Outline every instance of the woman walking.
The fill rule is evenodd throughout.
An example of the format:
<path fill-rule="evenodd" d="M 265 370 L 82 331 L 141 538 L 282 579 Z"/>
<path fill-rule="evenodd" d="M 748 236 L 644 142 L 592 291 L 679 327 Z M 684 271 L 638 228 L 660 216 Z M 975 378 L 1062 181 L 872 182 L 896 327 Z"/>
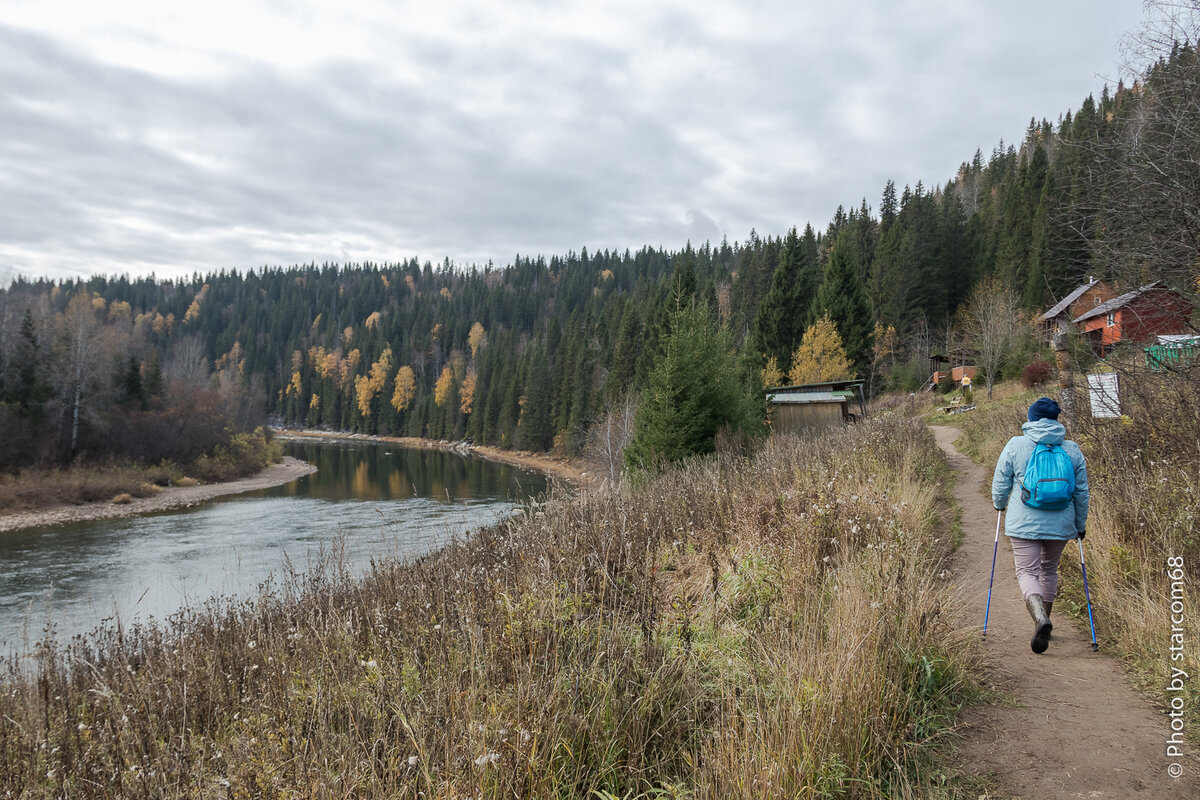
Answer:
<path fill-rule="evenodd" d="M 1057 421 L 1060 411 L 1058 404 L 1045 396 L 1032 404 L 1028 411 L 1028 422 L 1022 426 L 1023 434 L 1009 440 L 998 459 L 992 482 L 993 503 L 997 511 L 1006 511 L 1004 529 L 1012 545 L 1016 574 L 1028 610 L 1035 623 L 1035 632 L 1031 642 L 1032 652 L 1041 653 L 1047 649 L 1052 627 L 1049 617 L 1057 589 L 1059 560 L 1068 541 L 1085 537 L 1089 498 L 1086 462 L 1077 443 L 1065 439 L 1065 427 Z"/>

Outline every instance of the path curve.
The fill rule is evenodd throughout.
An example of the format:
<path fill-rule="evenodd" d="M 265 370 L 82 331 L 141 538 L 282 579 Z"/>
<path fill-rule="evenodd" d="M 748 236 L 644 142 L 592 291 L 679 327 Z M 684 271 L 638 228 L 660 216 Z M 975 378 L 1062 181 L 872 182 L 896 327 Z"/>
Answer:
<path fill-rule="evenodd" d="M 1017 699 L 1018 705 L 993 705 L 968 708 L 960 718 L 962 770 L 995 781 L 1003 792 L 998 796 L 1044 800 L 1059 798 L 1147 798 L 1200 798 L 1200 760 L 1190 756 L 1182 761 L 1183 776 L 1175 780 L 1166 773 L 1170 764 L 1181 760 L 1165 756 L 1170 721 L 1130 687 L 1117 660 L 1091 650 L 1090 635 L 1056 612 L 1053 638 L 1046 654 L 1034 655 L 1028 645 L 1034 626 L 1023 604 L 1014 573 L 1011 549 L 1001 530 L 985 653 L 986 681 L 1006 695 Z M 962 509 L 964 542 L 956 554 L 954 567 L 959 589 L 959 623 L 982 628 L 997 518 L 990 499 L 990 471 L 971 461 L 952 445 L 961 431 L 952 427 L 930 426 L 958 477 L 954 494 Z M 1078 558 L 1078 548 L 1072 541 L 1062 558 Z M 1183 751 L 1190 754 L 1194 747 L 1184 744 Z"/>

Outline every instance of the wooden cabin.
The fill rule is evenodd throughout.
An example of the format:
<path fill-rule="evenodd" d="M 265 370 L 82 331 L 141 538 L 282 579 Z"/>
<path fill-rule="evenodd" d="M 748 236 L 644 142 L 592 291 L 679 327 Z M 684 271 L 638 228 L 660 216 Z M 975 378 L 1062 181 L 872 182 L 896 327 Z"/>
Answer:
<path fill-rule="evenodd" d="M 965 365 L 963 366 L 952 367 L 949 371 L 935 371 L 931 379 L 932 385 L 936 387 L 943 379 L 948 378 L 954 383 L 959 386 L 964 385 L 964 379 L 974 380 L 978 367 Z"/>
<path fill-rule="evenodd" d="M 863 381 L 839 381 L 795 386 L 775 387 L 767 390 L 768 417 L 773 432 L 799 434 L 836 427 L 866 417 L 865 402 L 862 389 Z"/>
<path fill-rule="evenodd" d="M 1089 312 L 1100 305 L 1117 297 L 1116 293 L 1104 282 L 1090 277 L 1088 282 L 1078 287 L 1038 318 L 1037 323 L 1040 331 L 1048 340 L 1057 331 L 1066 331 L 1073 320 Z"/>

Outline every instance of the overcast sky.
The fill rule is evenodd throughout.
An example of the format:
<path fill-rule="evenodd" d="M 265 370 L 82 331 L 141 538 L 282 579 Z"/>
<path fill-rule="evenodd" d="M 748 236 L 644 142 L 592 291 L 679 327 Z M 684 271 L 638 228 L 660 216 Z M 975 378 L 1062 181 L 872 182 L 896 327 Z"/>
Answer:
<path fill-rule="evenodd" d="M 423 260 L 508 264 L 514 255 L 663 245 L 782 233 L 792 225 L 824 227 L 839 204 L 877 206 L 884 183 L 941 185 L 980 147 L 987 157 L 999 140 L 1019 141 L 1031 117 L 1057 119 L 1117 75 L 1121 37 L 1139 26 L 1142 3 L 1087 0 L 780 2 L 602 2 L 420 2 L 249 0 L 75 2 L 0 0 L 0 273 L 59 278 L 101 272 L 175 276 L 198 271 L 315 262 Z"/>

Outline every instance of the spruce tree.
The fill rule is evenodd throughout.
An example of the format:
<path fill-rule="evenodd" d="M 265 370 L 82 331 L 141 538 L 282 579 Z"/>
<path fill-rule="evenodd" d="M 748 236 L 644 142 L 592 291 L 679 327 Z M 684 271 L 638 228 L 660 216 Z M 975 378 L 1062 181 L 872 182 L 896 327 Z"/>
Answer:
<path fill-rule="evenodd" d="M 726 427 L 751 433 L 757 430 L 753 390 L 743 378 L 727 329 L 719 326 L 707 308 L 693 302 L 672 312 L 670 331 L 656 360 L 635 419 L 636 434 L 626 452 L 626 462 L 632 468 L 651 468 L 662 462 L 676 461 L 690 455 L 715 451 L 716 433 Z"/>
<path fill-rule="evenodd" d="M 817 295 L 814 309 L 819 315 L 827 314 L 835 325 L 843 341 L 847 355 L 856 371 L 861 374 L 870 360 L 871 336 L 874 323 L 868 301 L 860 279 L 853 251 L 853 238 L 845 234 L 850 230 L 845 228 L 832 247 L 823 282 Z"/>
<path fill-rule="evenodd" d="M 819 281 L 816 240 L 811 225 L 807 225 L 803 237 L 799 236 L 794 226 L 785 237 L 770 287 L 755 318 L 754 345 L 755 355 L 760 356 L 762 363 L 774 358 L 781 369 L 785 370 L 791 355 L 801 338 L 806 327 L 811 323 L 813 302 Z"/>

